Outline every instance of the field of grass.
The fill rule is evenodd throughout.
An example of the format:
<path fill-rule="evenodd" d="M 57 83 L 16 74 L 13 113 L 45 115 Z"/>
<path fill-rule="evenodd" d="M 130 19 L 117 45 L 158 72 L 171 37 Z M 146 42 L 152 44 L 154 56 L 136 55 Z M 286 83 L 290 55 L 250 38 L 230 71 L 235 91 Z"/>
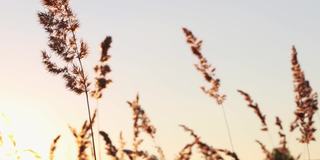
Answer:
<path fill-rule="evenodd" d="M 77 160 L 99 160 L 104 159 L 123 160 L 127 159 L 134 160 L 167 160 L 164 150 L 165 146 L 161 146 L 157 138 L 158 128 L 153 124 L 152 119 L 141 104 L 140 93 L 126 102 L 131 111 L 132 117 L 128 117 L 128 122 L 132 127 L 133 133 L 124 133 L 131 135 L 130 144 L 127 143 L 123 132 L 119 133 L 119 139 L 112 139 L 108 132 L 100 129 L 99 117 L 104 116 L 93 106 L 103 99 L 108 97 L 105 93 L 113 83 L 111 73 L 115 72 L 109 62 L 112 57 L 113 36 L 105 35 L 100 44 L 100 57 L 94 66 L 84 65 L 83 61 L 91 55 L 87 42 L 80 37 L 78 32 L 80 28 L 79 20 L 71 7 L 69 0 L 42 0 L 43 9 L 38 12 L 38 21 L 48 35 L 48 49 L 41 51 L 42 61 L 44 67 L 49 73 L 62 79 L 65 83 L 66 92 L 71 92 L 83 98 L 86 106 L 83 110 L 87 113 L 87 117 L 80 128 L 69 126 L 70 132 L 74 139 Z M 287 94 L 294 94 L 295 112 L 291 113 L 294 118 L 290 124 L 284 124 L 280 116 L 273 118 L 266 115 L 263 110 L 254 99 L 254 95 L 250 94 L 239 87 L 234 89 L 243 99 L 242 107 L 247 105 L 247 109 L 253 111 L 257 118 L 256 123 L 261 124 L 261 131 L 269 141 L 270 147 L 261 140 L 252 139 L 261 149 L 265 160 L 297 160 L 304 156 L 311 160 L 310 144 L 318 143 L 316 138 L 319 133 L 315 121 L 320 120 L 318 109 L 318 97 L 304 73 L 303 69 L 298 60 L 298 53 L 296 47 L 292 45 L 291 54 L 291 67 L 293 92 Z M 239 146 L 234 144 L 236 138 L 233 132 L 233 127 L 230 123 L 230 116 L 225 109 L 225 102 L 227 98 L 227 94 L 221 92 L 223 82 L 216 73 L 218 69 L 213 65 L 214 61 L 206 58 L 206 54 L 202 52 L 203 41 L 196 36 L 189 28 L 181 28 L 181 34 L 185 37 L 186 47 L 190 48 L 190 52 L 185 54 L 192 54 L 197 61 L 194 72 L 199 72 L 199 77 L 190 77 L 204 80 L 206 84 L 200 87 L 201 91 L 212 100 L 213 105 L 220 109 L 224 128 L 218 128 L 210 127 L 210 123 L 204 122 L 205 127 L 214 130 L 225 130 L 227 135 L 218 138 L 224 139 L 228 147 L 224 148 L 205 142 L 197 131 L 184 124 L 179 125 L 182 131 L 191 136 L 190 140 L 183 145 L 176 154 L 175 160 L 203 159 L 208 160 L 226 160 L 230 159 L 237 160 L 241 159 L 241 153 L 237 150 Z M 65 135 L 58 135 L 52 139 L 49 155 L 44 156 L 31 149 L 17 149 L 14 133 L 2 130 L 5 126 L 7 118 L 1 114 L 0 133 L 0 160 L 14 159 L 19 160 L 27 156 L 33 159 L 44 159 L 55 160 L 57 152 L 59 152 L 60 143 Z M 291 152 L 291 142 L 287 140 L 289 135 L 294 135 L 299 143 L 307 148 L 306 155 Z M 89 73 L 93 72 L 89 70 L 93 70 L 94 78 L 90 79 Z M 275 129 L 278 137 L 273 137 Z M 102 144 L 105 150 L 99 149 Z M 173 129 L 173 132 L 178 132 L 178 129 Z M 278 138 L 280 142 L 274 143 Z M 150 147 L 144 146 L 146 142 Z"/>

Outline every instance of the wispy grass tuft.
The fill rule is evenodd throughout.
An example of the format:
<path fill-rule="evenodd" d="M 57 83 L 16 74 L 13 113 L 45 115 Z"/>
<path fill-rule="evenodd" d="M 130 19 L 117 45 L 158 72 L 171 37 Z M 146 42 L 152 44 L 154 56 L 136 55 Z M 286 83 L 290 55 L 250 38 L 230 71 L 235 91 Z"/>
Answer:
<path fill-rule="evenodd" d="M 315 141 L 314 133 L 316 130 L 313 124 L 314 124 L 314 120 L 313 119 L 314 115 L 318 109 L 318 98 L 317 93 L 313 91 L 308 80 L 305 79 L 305 76 L 298 61 L 296 48 L 293 45 L 292 50 L 292 57 L 291 62 L 292 66 L 292 70 L 294 81 L 294 88 L 296 107 L 295 116 L 296 114 L 295 120 L 292 122 L 291 127 L 291 131 L 293 131 L 297 128 L 299 127 L 300 128 L 301 136 L 299 139 L 300 142 L 309 144 L 311 141 Z"/>
<path fill-rule="evenodd" d="M 93 135 L 89 132 L 92 127 L 93 124 L 96 117 L 96 110 L 93 115 L 91 120 L 89 121 L 85 121 L 83 125 L 82 126 L 80 131 L 76 131 L 78 130 L 70 126 L 69 127 L 73 135 L 76 140 L 76 141 L 78 148 L 78 160 L 88 160 L 90 156 L 88 155 L 91 155 L 87 153 L 87 150 L 90 144 L 90 139 Z"/>
<path fill-rule="evenodd" d="M 313 118 L 318 109 L 318 97 L 317 93 L 313 91 L 308 80 L 306 80 L 304 73 L 299 63 L 297 55 L 299 55 L 298 54 L 296 49 L 294 45 L 292 48 L 292 57 L 291 62 L 292 66 L 291 70 L 292 70 L 294 85 L 295 100 L 296 104 L 295 119 L 291 124 L 291 131 L 294 131 L 298 127 L 301 133 L 301 138 L 300 136 L 299 141 L 300 143 L 304 143 L 307 145 L 308 153 L 308 159 L 310 160 L 310 158 L 309 143 L 316 140 L 314 134 L 316 131 Z"/>
<path fill-rule="evenodd" d="M 222 105 L 225 100 L 226 96 L 227 95 L 221 94 L 219 93 L 220 85 L 220 79 L 215 77 L 215 72 L 216 68 L 209 64 L 207 60 L 204 56 L 201 51 L 202 44 L 202 40 L 198 40 L 193 34 L 191 31 L 186 28 L 182 29 L 186 37 L 187 42 L 190 46 L 192 53 L 196 56 L 199 61 L 199 64 L 195 64 L 195 68 L 201 73 L 202 73 L 205 80 L 211 85 L 210 88 L 202 87 L 200 88 L 202 89 L 204 93 L 208 94 L 210 97 L 214 98 L 219 105 Z"/>
<path fill-rule="evenodd" d="M 219 93 L 220 85 L 220 79 L 215 76 L 215 74 L 216 68 L 209 64 L 207 60 L 204 56 L 201 51 L 202 44 L 202 40 L 198 40 L 190 30 L 186 28 L 182 28 L 183 31 L 185 35 L 187 43 L 189 44 L 192 52 L 197 58 L 199 62 L 198 64 L 195 64 L 195 68 L 201 73 L 206 81 L 210 84 L 210 85 L 209 89 L 203 86 L 201 88 L 203 92 L 207 94 L 215 100 L 219 106 L 221 106 L 224 119 L 227 130 L 229 141 L 232 151 L 234 151 L 234 147 L 232 138 L 230 126 L 228 120 L 223 104 L 226 98 L 226 95 Z"/>
<path fill-rule="evenodd" d="M 59 140 L 61 137 L 59 134 L 56 138 L 55 137 L 51 145 L 50 149 L 49 160 L 54 160 L 55 156 L 55 152 L 57 147 L 57 144 Z"/>
<path fill-rule="evenodd" d="M 192 153 L 191 151 L 193 146 L 197 146 L 200 152 L 206 160 L 224 160 L 224 158 L 221 154 L 221 153 L 225 154 L 225 156 L 229 157 L 235 160 L 239 160 L 239 159 L 236 153 L 228 150 L 226 149 L 222 149 L 214 148 L 205 143 L 201 141 L 199 136 L 191 129 L 184 125 L 180 125 L 185 131 L 190 133 L 190 135 L 194 138 L 194 142 L 192 143 L 187 144 L 179 154 L 178 160 L 188 160 L 190 157 Z"/>
<path fill-rule="evenodd" d="M 85 93 L 88 115 L 88 120 L 91 121 L 91 110 L 88 95 L 90 91 L 93 97 L 98 99 L 102 97 L 102 90 L 105 89 L 108 84 L 111 83 L 111 79 L 107 79 L 106 76 L 111 70 L 107 62 L 111 56 L 108 53 L 109 48 L 112 41 L 110 36 L 107 36 L 101 44 L 102 51 L 100 60 L 98 65 L 94 68 L 97 75 L 95 81 L 95 89 L 90 89 L 91 82 L 89 81 L 83 66 L 83 61 L 89 54 L 88 44 L 77 37 L 77 31 L 79 28 L 79 22 L 77 18 L 70 7 L 69 0 L 41 0 L 44 7 L 44 11 L 38 13 L 39 21 L 40 23 L 48 34 L 48 45 L 51 51 L 55 55 L 61 59 L 62 67 L 52 60 L 51 55 L 46 51 L 42 51 L 42 61 L 47 70 L 51 73 L 62 76 L 62 77 L 66 82 L 66 88 L 79 95 Z M 92 136 L 91 138 L 94 155 L 94 159 L 96 160 L 95 140 L 92 125 L 90 129 Z"/>
<path fill-rule="evenodd" d="M 266 115 L 263 115 L 257 103 L 254 103 L 254 102 L 249 94 L 241 90 L 238 90 L 239 93 L 244 96 L 244 97 L 248 104 L 248 107 L 252 108 L 262 124 L 262 126 L 261 130 L 264 131 L 269 131 L 268 126 L 266 122 Z"/>

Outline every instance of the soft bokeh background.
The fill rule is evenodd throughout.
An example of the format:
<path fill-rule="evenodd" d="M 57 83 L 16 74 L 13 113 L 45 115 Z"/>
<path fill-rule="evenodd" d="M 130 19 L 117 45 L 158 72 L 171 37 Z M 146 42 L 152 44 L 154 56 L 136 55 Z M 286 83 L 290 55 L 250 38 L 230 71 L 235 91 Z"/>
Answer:
<path fill-rule="evenodd" d="M 235 90 L 242 89 L 249 92 L 260 105 L 263 112 L 267 114 L 268 121 L 272 128 L 273 143 L 278 144 L 277 131 L 273 125 L 275 115 L 281 116 L 286 126 L 293 120 L 294 98 L 290 68 L 290 48 L 294 43 L 297 47 L 301 64 L 315 91 L 320 91 L 319 61 L 320 57 L 320 22 L 320 1 L 277 0 L 263 1 L 250 0 L 234 1 L 202 0 L 197 1 L 185 0 L 173 0 L 151 1 L 146 0 L 126 1 L 93 0 L 87 1 L 79 1 L 73 0 L 72 5 L 80 20 L 81 26 L 79 36 L 89 43 L 91 55 L 85 63 L 86 69 L 91 71 L 99 55 L 98 45 L 106 35 L 112 35 L 114 40 L 110 52 L 112 56 L 110 64 L 113 70 L 111 76 L 114 82 L 99 103 L 100 113 L 100 129 L 107 131 L 117 144 L 119 132 L 123 131 L 129 145 L 131 134 L 131 111 L 125 101 L 133 99 L 136 93 L 140 93 L 142 105 L 157 128 L 157 142 L 162 146 L 169 159 L 173 158 L 185 144 L 192 140 L 177 124 L 185 124 L 194 129 L 207 143 L 220 148 L 230 148 L 227 138 L 227 134 L 220 108 L 198 88 L 205 83 L 192 64 L 197 62 L 192 55 L 181 31 L 181 27 L 185 26 L 189 28 L 200 38 L 204 40 L 203 52 L 210 62 L 217 67 L 217 75 L 222 81 L 222 92 L 228 95 L 225 106 L 231 127 L 235 148 L 241 158 L 246 160 L 263 159 L 259 146 L 254 142 L 257 138 L 272 148 L 270 140 L 266 134 L 259 131 L 260 123 L 251 110 L 247 108 L 243 99 Z M 72 158 L 74 153 L 74 141 L 68 129 L 68 124 L 78 128 L 87 117 L 84 97 L 75 95 L 65 90 L 63 80 L 48 74 L 41 63 L 40 50 L 46 49 L 47 36 L 38 23 L 36 12 L 42 10 L 39 0 L 15 0 L 7 1 L 1 0 L 0 11 L 0 56 L 0 72 L 1 78 L 0 89 L 0 111 L 10 118 L 11 124 L 0 126 L 2 130 L 14 133 L 19 148 L 31 148 L 39 152 L 46 158 L 52 139 L 59 134 L 63 135 L 57 151 L 58 157 Z M 290 148 L 295 155 L 301 154 L 306 159 L 306 146 L 296 143 L 297 134 L 288 134 Z M 320 158 L 320 141 L 310 144 L 312 159 Z M 320 128 L 320 118 L 316 115 L 316 127 Z M 92 106 L 97 107 L 96 102 L 92 101 Z M 319 131 L 316 136 L 320 140 Z"/>

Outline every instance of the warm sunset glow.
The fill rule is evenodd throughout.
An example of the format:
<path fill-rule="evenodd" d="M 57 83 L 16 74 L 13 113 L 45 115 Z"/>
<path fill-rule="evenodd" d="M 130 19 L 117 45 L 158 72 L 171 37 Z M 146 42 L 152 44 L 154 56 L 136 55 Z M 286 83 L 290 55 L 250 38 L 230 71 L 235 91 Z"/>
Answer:
<path fill-rule="evenodd" d="M 192 148 L 192 159 L 198 160 L 209 154 L 213 157 L 218 157 L 220 153 L 226 159 L 259 160 L 266 157 L 263 151 L 271 151 L 275 148 L 279 151 L 290 152 L 294 158 L 301 154 L 301 160 L 320 160 L 320 117 L 316 93 L 320 91 L 319 61 L 320 57 L 320 22 L 319 1 L 253 1 L 247 0 L 230 2 L 211 0 L 189 1 L 114 1 L 92 0 L 88 1 L 36 0 L 26 1 L 10 0 L 0 4 L 0 53 L 1 57 L 0 68 L 1 81 L 0 86 L 0 160 L 31 160 L 35 159 L 50 160 L 50 154 L 55 160 L 94 159 L 94 150 L 98 160 L 132 156 L 162 159 L 162 151 L 166 160 L 186 158 Z M 92 144 L 91 132 L 94 133 L 95 148 Z M 58 135 L 62 137 L 53 142 Z M 96 109 L 97 117 L 93 118 Z M 88 117 L 92 119 L 93 127 Z"/>

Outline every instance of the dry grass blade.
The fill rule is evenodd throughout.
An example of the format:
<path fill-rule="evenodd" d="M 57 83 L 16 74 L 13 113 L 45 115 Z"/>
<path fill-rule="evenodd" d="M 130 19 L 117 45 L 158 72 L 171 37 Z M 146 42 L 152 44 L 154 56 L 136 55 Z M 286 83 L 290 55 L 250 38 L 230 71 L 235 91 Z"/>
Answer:
<path fill-rule="evenodd" d="M 107 155 L 111 156 L 114 160 L 119 160 L 119 158 L 117 156 L 118 149 L 113 145 L 111 139 L 110 139 L 108 134 L 106 132 L 102 131 L 99 132 L 102 137 L 104 138 L 105 144 Z"/>
<path fill-rule="evenodd" d="M 95 88 L 92 92 L 91 90 L 91 96 L 97 99 L 100 99 L 102 96 L 102 92 L 107 86 L 107 85 L 111 83 L 113 81 L 110 79 L 106 78 L 107 74 L 111 72 L 111 70 L 108 64 L 107 63 L 110 58 L 110 56 L 108 53 L 108 51 L 111 46 L 112 38 L 109 36 L 107 36 L 101 44 L 100 46 L 101 48 L 101 54 L 100 61 L 98 65 L 96 65 L 94 69 L 96 74 L 95 81 Z"/>
<path fill-rule="evenodd" d="M 79 132 L 75 129 L 71 127 L 69 127 L 73 135 L 76 139 L 76 141 L 78 148 L 78 160 L 88 160 L 89 156 L 88 157 L 87 150 L 88 148 L 91 143 L 90 144 L 90 139 L 92 136 L 91 132 L 89 132 L 91 129 L 93 124 L 96 117 L 96 111 L 95 111 L 92 117 L 94 117 L 89 122 L 87 121 L 86 120 L 82 126 L 81 130 Z"/>
<path fill-rule="evenodd" d="M 195 141 L 191 143 L 184 146 L 182 150 L 180 151 L 178 157 L 177 156 L 176 160 L 190 160 L 190 159 L 192 155 L 192 150 L 193 146 L 197 143 Z"/>
<path fill-rule="evenodd" d="M 191 129 L 188 127 L 184 125 L 180 125 L 185 131 L 190 133 L 190 135 L 194 138 L 194 142 L 186 145 L 183 149 L 179 154 L 179 157 L 176 159 L 180 160 L 182 159 L 186 160 L 190 159 L 192 152 L 192 150 L 191 152 L 193 146 L 196 145 L 200 151 L 200 152 L 204 157 L 207 160 L 222 160 L 224 159 L 221 155 L 220 153 L 223 153 L 232 158 L 235 160 L 239 160 L 239 159 L 236 153 L 225 149 L 217 149 L 212 147 L 205 143 L 201 141 L 199 136 Z"/>
<path fill-rule="evenodd" d="M 311 140 L 312 141 L 315 141 L 314 133 L 316 130 L 313 124 L 314 124 L 313 117 L 316 112 L 318 109 L 318 104 L 317 93 L 313 92 L 313 91 L 308 80 L 305 79 L 305 76 L 298 61 L 296 48 L 293 45 L 292 50 L 292 57 L 291 61 L 292 67 L 291 69 L 293 74 L 294 84 L 295 100 L 296 104 L 295 119 L 292 123 L 291 126 L 291 131 L 295 130 L 298 126 L 300 128 L 301 136 L 299 139 L 300 142 L 309 144 Z"/>
<path fill-rule="evenodd" d="M 39 153 L 31 149 L 27 149 L 23 151 L 29 153 L 37 160 L 41 160 L 41 157 Z"/>
<path fill-rule="evenodd" d="M 137 95 L 135 100 L 134 100 L 131 102 L 127 102 L 132 109 L 133 113 L 133 125 L 134 135 L 133 139 L 134 143 L 134 151 L 138 151 L 138 147 L 142 141 L 143 140 L 139 140 L 139 134 L 140 134 L 142 130 L 152 137 L 153 139 L 156 132 L 156 128 L 152 125 L 151 124 L 150 120 L 143 109 L 142 109 L 140 104 L 139 103 L 139 96 Z"/>
<path fill-rule="evenodd" d="M 254 103 L 254 102 L 249 94 L 241 90 L 238 90 L 239 93 L 244 96 L 244 97 L 248 104 L 248 107 L 252 108 L 258 117 L 262 124 L 262 129 L 260 130 L 264 131 L 268 131 L 268 127 L 266 121 L 266 115 L 263 115 L 257 103 Z"/>
<path fill-rule="evenodd" d="M 125 154 L 129 157 L 130 160 L 136 160 L 137 157 L 139 157 L 143 159 L 146 159 L 150 157 L 148 153 L 144 151 L 134 151 L 127 149 L 125 149 L 123 150 Z"/>
<path fill-rule="evenodd" d="M 193 34 L 191 31 L 186 28 L 183 28 L 183 31 L 186 37 L 188 45 L 189 43 L 193 54 L 198 58 L 199 62 L 199 64 L 195 64 L 196 69 L 203 74 L 204 77 L 207 82 L 211 85 L 209 89 L 204 88 L 206 87 L 201 87 L 202 90 L 211 97 L 214 98 L 219 105 L 222 105 L 226 97 L 224 94 L 220 94 L 219 92 L 220 84 L 220 79 L 216 78 L 215 75 L 215 68 L 209 64 L 207 60 L 203 55 L 201 51 L 201 49 L 202 41 L 197 39 Z"/>
<path fill-rule="evenodd" d="M 278 117 L 276 117 L 276 126 L 278 126 L 280 130 L 278 133 L 278 134 L 280 137 L 280 146 L 281 144 L 280 150 L 284 151 L 282 152 L 288 151 L 287 145 L 287 141 L 285 133 L 284 133 L 281 119 Z"/>
<path fill-rule="evenodd" d="M 280 147 L 273 149 L 273 155 L 274 159 L 276 159 L 280 157 L 282 157 L 282 159 L 294 160 L 298 160 L 299 158 L 299 156 L 296 158 L 293 157 L 290 152 L 287 146 L 287 138 L 285 133 L 284 132 L 282 122 L 280 118 L 278 117 L 276 117 L 276 120 L 275 125 L 279 127 L 278 136 L 279 134 L 280 140 Z"/>
<path fill-rule="evenodd" d="M 139 158 L 141 158 L 147 160 L 158 160 L 158 158 L 157 157 L 153 155 L 148 155 L 150 154 L 146 151 L 138 150 L 138 148 L 134 148 L 134 150 L 126 149 L 124 149 L 124 145 L 125 145 L 122 135 L 120 137 L 120 147 L 119 149 L 115 147 L 112 143 L 112 142 L 107 133 L 100 131 L 99 133 L 104 139 L 106 147 L 107 155 L 111 156 L 113 160 L 123 160 L 125 156 L 120 154 L 125 154 L 131 160 L 135 160 Z M 159 149 L 158 147 L 157 149 Z M 162 150 L 161 151 L 162 153 Z"/>
<path fill-rule="evenodd" d="M 121 132 L 120 135 L 120 147 L 118 148 L 114 146 L 109 136 L 106 132 L 102 131 L 99 132 L 102 137 L 104 138 L 107 155 L 111 156 L 113 159 L 118 160 L 123 160 L 125 155 L 130 159 L 135 160 L 139 158 L 140 158 L 148 160 L 155 160 L 159 159 L 157 157 L 153 155 L 149 155 L 147 151 L 140 150 L 139 148 L 140 144 L 144 141 L 140 137 L 140 133 L 144 132 L 150 136 L 155 144 L 156 144 L 155 140 L 155 135 L 156 131 L 155 127 L 151 124 L 150 119 L 149 119 L 139 103 L 139 96 L 137 95 L 135 99 L 131 102 L 127 102 L 131 108 L 133 112 L 133 145 L 133 149 L 125 149 L 125 143 Z M 161 148 L 157 145 L 156 146 L 156 148 L 158 153 L 161 160 L 165 160 L 165 157 L 163 152 Z"/>
<path fill-rule="evenodd" d="M 200 138 L 194 131 L 185 125 L 178 125 L 181 127 L 187 132 L 191 133 L 190 134 L 193 138 L 198 139 Z"/>
<path fill-rule="evenodd" d="M 266 147 L 263 143 L 257 140 L 256 141 L 260 146 L 262 150 L 266 157 L 265 159 L 268 160 L 273 160 L 272 154 Z"/>
<path fill-rule="evenodd" d="M 201 154 L 202 153 L 206 160 L 224 160 L 224 158 L 219 154 L 218 150 L 208 145 L 207 144 L 200 141 L 197 141 L 197 145 L 200 150 Z"/>
<path fill-rule="evenodd" d="M 183 149 L 179 152 L 179 157 L 178 155 L 177 160 L 189 160 L 191 158 L 192 154 L 192 147 L 197 144 L 197 141 L 195 140 L 199 139 L 199 138 L 192 129 L 191 129 L 184 125 L 180 125 L 180 127 L 181 127 L 187 132 L 189 132 L 191 136 L 195 139 L 192 143 L 185 145 Z"/>
<path fill-rule="evenodd" d="M 228 151 L 230 150 L 222 149 L 217 149 L 218 151 L 223 153 L 227 156 L 233 158 L 235 160 L 239 160 L 238 155 L 234 152 Z"/>
<path fill-rule="evenodd" d="M 49 160 L 54 160 L 55 155 L 55 151 L 57 146 L 58 141 L 61 137 L 59 134 L 53 141 L 50 148 Z"/>

